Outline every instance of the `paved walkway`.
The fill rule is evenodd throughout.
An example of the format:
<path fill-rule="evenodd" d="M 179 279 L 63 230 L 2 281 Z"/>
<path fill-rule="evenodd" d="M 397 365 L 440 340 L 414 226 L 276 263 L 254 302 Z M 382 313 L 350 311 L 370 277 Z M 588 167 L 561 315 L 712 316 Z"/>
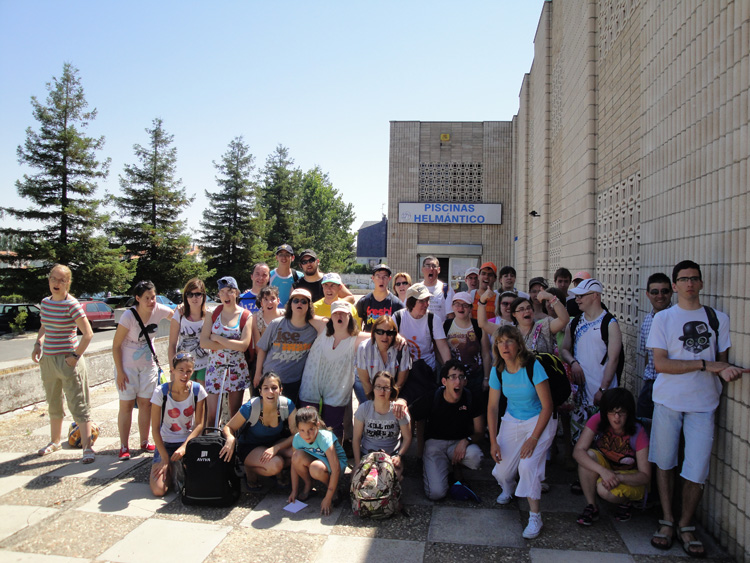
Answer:
<path fill-rule="evenodd" d="M 0 561 L 119 561 L 123 562 L 174 561 L 185 563 L 205 561 L 320 562 L 397 561 L 405 562 L 502 561 L 546 561 L 606 562 L 687 561 L 684 553 L 677 544 L 666 555 L 648 545 L 658 514 L 637 512 L 629 523 L 616 523 L 611 512 L 604 511 L 601 520 L 588 529 L 576 525 L 575 518 L 583 507 L 583 497 L 570 495 L 567 484 L 574 476 L 551 464 L 548 472 L 552 490 L 541 500 L 545 526 L 540 537 L 529 542 L 520 536 L 528 516 L 525 500 L 501 507 L 494 503 L 499 489 L 491 477 L 489 464 L 468 477 L 483 500 L 479 506 L 450 500 L 434 503 L 423 498 L 416 458 L 407 458 L 404 500 L 409 514 L 381 522 L 356 519 L 345 502 L 324 519 L 319 516 L 320 499 L 311 498 L 310 506 L 294 516 L 282 510 L 289 492 L 270 487 L 261 493 L 243 494 L 237 506 L 225 509 L 186 508 L 174 494 L 158 500 L 151 496 L 148 483 L 151 456 L 139 452 L 129 461 L 117 461 L 117 396 L 112 384 L 92 390 L 95 418 L 103 433 L 95 445 L 99 455 L 93 465 L 80 464 L 80 450 L 66 449 L 41 459 L 34 452 L 48 442 L 48 421 L 44 407 L 3 416 L 0 420 Z M 704 532 L 710 561 L 731 561 Z"/>

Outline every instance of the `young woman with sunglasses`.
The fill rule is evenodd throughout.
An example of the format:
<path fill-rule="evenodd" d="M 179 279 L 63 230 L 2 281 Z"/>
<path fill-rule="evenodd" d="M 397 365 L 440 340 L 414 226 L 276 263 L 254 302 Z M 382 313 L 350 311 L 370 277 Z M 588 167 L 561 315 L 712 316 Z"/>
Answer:
<path fill-rule="evenodd" d="M 386 371 L 393 375 L 399 388 L 405 384 L 412 364 L 408 348 L 403 349 L 400 354 L 396 345 L 398 328 L 393 318 L 389 315 L 384 315 L 375 320 L 370 338 L 359 345 L 355 360 L 355 366 L 357 370 L 358 378 L 364 390 L 365 395 L 369 395 L 372 391 L 372 383 L 377 373 L 382 371 Z"/>
<path fill-rule="evenodd" d="M 320 332 L 325 331 L 327 319 L 313 316 L 312 297 L 308 290 L 297 288 L 292 291 L 285 307 L 284 315 L 271 321 L 257 345 L 256 369 L 253 384 L 256 389 L 260 383 L 263 373 L 272 371 L 279 375 L 284 388 L 285 395 L 297 405 L 299 400 L 299 391 L 304 367 L 311 347 Z"/>
<path fill-rule="evenodd" d="M 206 314 L 206 289 L 203 281 L 198 278 L 192 278 L 186 284 L 182 293 L 182 302 L 176 309 L 171 321 L 168 350 L 168 355 L 170 366 L 177 350 L 181 350 L 190 353 L 194 359 L 194 369 L 191 379 L 205 386 L 205 374 L 209 361 L 209 351 L 200 347 L 200 336 Z"/>
<path fill-rule="evenodd" d="M 541 320 L 535 320 L 534 306 L 529 298 L 519 297 L 511 305 L 511 315 L 524 340 L 526 347 L 530 350 L 536 352 L 558 354 L 557 342 L 555 335 L 559 332 L 565 330 L 570 318 L 564 304 L 546 291 L 538 291 L 538 300 L 545 300 L 556 312 L 558 318 L 546 317 Z"/>

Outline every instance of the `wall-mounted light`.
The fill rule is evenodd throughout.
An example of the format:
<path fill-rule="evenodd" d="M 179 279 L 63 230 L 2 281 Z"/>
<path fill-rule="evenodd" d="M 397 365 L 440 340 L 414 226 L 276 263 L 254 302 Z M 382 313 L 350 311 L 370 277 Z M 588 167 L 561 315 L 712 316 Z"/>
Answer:
<path fill-rule="evenodd" d="M 529 214 L 530 216 L 535 217 L 539 217 L 541 216 L 536 210 L 532 210 Z"/>

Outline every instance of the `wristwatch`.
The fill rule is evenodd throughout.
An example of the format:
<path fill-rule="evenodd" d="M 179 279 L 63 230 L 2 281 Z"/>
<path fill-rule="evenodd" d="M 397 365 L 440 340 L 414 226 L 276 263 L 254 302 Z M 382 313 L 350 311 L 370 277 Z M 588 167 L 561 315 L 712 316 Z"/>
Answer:
<path fill-rule="evenodd" d="M 605 388 L 599 388 L 599 391 L 603 393 L 604 392 L 608 390 Z"/>

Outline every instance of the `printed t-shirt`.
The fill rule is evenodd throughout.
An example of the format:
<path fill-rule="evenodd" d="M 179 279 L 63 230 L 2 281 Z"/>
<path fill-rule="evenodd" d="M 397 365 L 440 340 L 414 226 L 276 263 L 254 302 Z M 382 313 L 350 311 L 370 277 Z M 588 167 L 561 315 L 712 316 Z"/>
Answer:
<path fill-rule="evenodd" d="M 371 292 L 359 300 L 356 305 L 359 318 L 364 320 L 364 325 L 363 330 L 368 333 L 372 331 L 372 326 L 379 317 L 386 315 L 392 316 L 397 311 L 404 308 L 404 304 L 393 294 L 389 293 L 385 299 L 381 301 L 376 300 L 373 293 Z"/>
<path fill-rule="evenodd" d="M 263 366 L 263 372 L 273 371 L 280 376 L 282 383 L 294 383 L 301 380 L 306 359 L 310 349 L 318 334 L 316 329 L 307 322 L 303 328 L 296 327 L 286 317 L 280 317 L 271 322 L 258 343 L 258 349 L 263 349 L 267 353 Z"/>
<path fill-rule="evenodd" d="M 366 401 L 360 405 L 354 415 L 357 420 L 363 422 L 364 426 L 361 442 L 361 449 L 363 453 L 373 451 L 382 450 L 389 454 L 397 453 L 401 446 L 402 438 L 401 427 L 407 426 L 411 421 L 407 412 L 403 418 L 397 418 L 393 413 L 393 403 L 390 404 L 391 410 L 385 414 L 381 414 L 376 411 L 373 401 Z"/>
<path fill-rule="evenodd" d="M 598 426 L 601 419 L 601 413 L 596 413 L 586 422 L 586 426 L 595 433 L 595 439 L 593 445 L 611 464 L 613 470 L 637 470 L 636 452 L 641 450 L 649 445 L 649 440 L 645 429 L 640 425 L 637 426 L 637 431 L 635 439 L 635 451 L 633 448 L 630 435 L 623 435 L 619 436 L 612 432 L 611 426 L 604 434 L 598 434 Z"/>
<path fill-rule="evenodd" d="M 195 405 L 207 397 L 207 392 L 198 382 L 190 381 L 191 387 L 187 398 L 182 401 L 176 401 L 172 398 L 171 393 L 168 393 L 160 431 L 162 439 L 165 443 L 181 443 L 185 441 L 192 431 L 195 423 Z M 157 385 L 152 394 L 151 403 L 161 408 L 164 400 L 162 385 Z M 198 392 L 197 399 L 194 394 L 194 388 L 197 384 Z"/>
<path fill-rule="evenodd" d="M 195 360 L 195 364 L 194 368 L 196 371 L 207 367 L 209 362 L 209 351 L 200 347 L 200 335 L 205 318 L 197 321 L 192 321 L 182 316 L 179 309 L 176 309 L 172 320 L 178 323 L 179 327 L 179 336 L 176 351 L 184 350 L 192 354 Z M 210 318 L 210 313 L 206 313 L 206 317 Z"/>
<path fill-rule="evenodd" d="M 593 398 L 601 387 L 604 375 L 605 366 L 600 362 L 608 350 L 601 337 L 601 323 L 607 311 L 603 311 L 596 319 L 590 321 L 582 314 L 576 330 L 573 354 L 585 374 L 586 384 L 586 396 L 589 402 L 593 404 Z M 617 387 L 618 379 L 615 374 L 609 388 Z M 613 318 L 610 323 L 610 332 L 612 323 L 616 323 L 617 319 Z"/>
<path fill-rule="evenodd" d="M 543 408 L 537 393 L 535 386 L 549 378 L 540 362 L 535 361 L 533 369 L 532 384 L 529 380 L 526 368 L 523 367 L 513 374 L 504 369 L 502 373 L 502 382 L 498 379 L 497 368 L 493 366 L 490 373 L 490 380 L 489 385 L 491 389 L 500 390 L 507 399 L 507 410 L 510 415 L 519 420 L 527 420 L 539 414 Z"/>
<path fill-rule="evenodd" d="M 697 360 L 716 361 L 717 336 L 711 328 L 705 311 L 702 307 L 696 310 L 684 310 L 678 304 L 655 314 L 646 346 L 651 349 L 662 349 L 667 351 L 669 359 L 678 360 Z M 680 374 L 658 373 L 653 389 L 653 401 L 678 412 L 710 412 L 718 407 L 722 386 L 720 377 L 711 372 L 699 370 Z M 715 310 L 719 324 L 718 351 L 722 352 L 731 347 L 729 332 L 729 317 L 721 311 Z"/>
<path fill-rule="evenodd" d="M 312 444 L 307 443 L 299 434 L 294 435 L 293 444 L 294 449 L 303 451 L 324 462 L 329 471 L 331 469 L 325 453 L 331 445 L 334 445 L 335 449 L 340 465 L 341 470 L 345 469 L 347 462 L 346 454 L 337 437 L 330 431 L 323 429 L 319 429 L 316 437 Z"/>
<path fill-rule="evenodd" d="M 250 290 L 248 290 L 240 295 L 239 301 L 239 305 L 244 308 L 252 312 L 252 313 L 256 313 L 259 309 L 256 302 L 257 295 Z"/>
<path fill-rule="evenodd" d="M 447 315 L 452 313 L 451 305 L 453 300 L 454 292 L 453 288 L 449 286 L 444 291 L 444 285 L 448 285 L 439 280 L 434 286 L 426 286 L 431 295 L 429 307 L 429 311 L 435 315 L 441 325 L 445 320 Z"/>
<path fill-rule="evenodd" d="M 122 313 L 118 325 L 125 327 L 128 331 L 123 341 L 123 352 L 129 352 L 129 354 L 123 353 L 123 363 L 130 366 L 131 362 L 138 363 L 154 364 L 154 360 L 149 347 L 145 336 L 141 334 L 141 329 L 139 324 L 132 312 L 130 308 Z M 157 303 L 149 319 L 141 319 L 151 338 L 152 342 L 160 321 L 168 317 L 172 314 L 172 310 L 165 305 Z"/>
<path fill-rule="evenodd" d="M 482 345 L 481 338 L 471 323 L 467 328 L 460 328 L 455 320 L 448 320 L 445 324 L 449 326 L 446 332 L 446 339 L 451 352 L 452 359 L 459 361 L 466 369 L 466 374 L 469 379 L 475 378 L 479 376 L 483 377 L 483 370 Z"/>
<path fill-rule="evenodd" d="M 51 297 L 44 298 L 40 305 L 40 318 L 45 331 L 42 350 L 43 355 L 50 355 L 67 354 L 74 351 L 77 346 L 77 319 L 86 316 L 78 300 L 69 295 L 62 301 L 53 301 Z"/>
<path fill-rule="evenodd" d="M 394 345 L 387 350 L 387 363 L 384 363 L 376 344 L 370 339 L 360 342 L 355 358 L 355 368 L 367 370 L 371 383 L 374 378 L 375 374 L 380 371 L 388 371 L 395 379 L 400 371 L 407 371 L 411 369 L 412 363 L 410 354 L 408 348 L 404 348 L 401 352 L 400 364 L 399 361 L 399 352 Z"/>

